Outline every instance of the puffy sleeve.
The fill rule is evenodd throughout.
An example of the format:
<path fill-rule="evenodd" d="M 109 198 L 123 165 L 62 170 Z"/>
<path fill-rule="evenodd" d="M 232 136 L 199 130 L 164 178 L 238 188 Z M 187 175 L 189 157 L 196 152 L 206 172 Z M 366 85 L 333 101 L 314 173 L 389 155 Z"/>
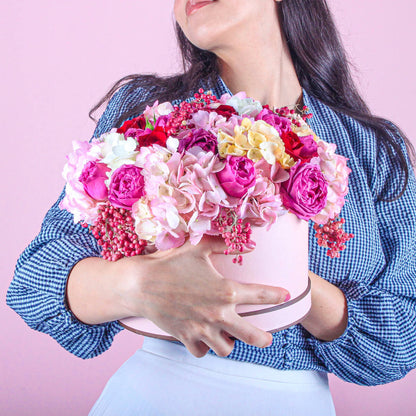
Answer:
<path fill-rule="evenodd" d="M 60 209 L 58 205 L 64 194 L 64 190 L 57 201 L 47 213 L 42 223 L 40 232 L 19 257 L 15 270 L 14 277 L 8 289 L 6 297 L 7 304 L 19 314 L 30 328 L 50 335 L 64 348 L 75 355 L 84 359 L 94 357 L 102 353 L 109 348 L 115 335 L 123 328 L 116 321 L 95 325 L 85 324 L 76 319 L 65 303 L 66 284 L 69 273 L 76 263 L 87 257 L 100 257 L 100 250 L 92 234 L 78 224 L 74 224 L 73 217 L 68 211 Z M 122 91 L 120 90 L 112 98 L 100 119 L 93 136 L 98 136 L 112 128 L 115 121 L 123 108 Z M 135 94 L 135 99 L 142 99 L 143 94 L 141 90 Z"/>
<path fill-rule="evenodd" d="M 350 281 L 346 278 L 339 286 L 346 296 L 348 304 L 348 325 L 342 336 L 333 341 L 325 342 L 312 338 L 314 350 L 317 356 L 328 370 L 346 381 L 364 385 L 376 385 L 395 381 L 405 376 L 408 372 L 416 367 L 416 180 L 403 139 L 399 139 L 401 147 L 405 153 L 407 165 L 409 169 L 409 180 L 404 194 L 393 202 L 378 201 L 374 194 L 375 232 L 379 234 L 373 241 L 379 241 L 383 262 L 376 260 L 381 264 L 379 272 L 368 279 Z M 377 157 L 376 168 L 377 175 L 373 190 L 377 194 L 387 185 L 397 185 L 399 179 L 395 174 L 386 151 L 380 150 Z M 369 264 L 373 259 L 365 259 Z"/>

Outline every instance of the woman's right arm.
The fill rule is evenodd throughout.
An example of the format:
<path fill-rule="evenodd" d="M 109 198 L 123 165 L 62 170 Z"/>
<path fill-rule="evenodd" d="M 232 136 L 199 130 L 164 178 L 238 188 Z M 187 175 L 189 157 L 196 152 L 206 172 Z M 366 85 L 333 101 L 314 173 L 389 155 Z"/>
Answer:
<path fill-rule="evenodd" d="M 61 195 L 45 216 L 39 233 L 19 257 L 16 265 L 14 277 L 8 289 L 6 299 L 8 306 L 15 310 L 31 328 L 48 334 L 70 352 L 82 358 L 91 358 L 100 354 L 109 348 L 115 335 L 124 328 L 118 322 L 114 321 L 93 325 L 84 324 L 75 317 L 66 304 L 65 297 L 67 279 L 73 267 L 82 260 L 88 258 L 99 257 L 100 251 L 95 239 L 89 231 L 74 223 L 73 215 L 58 207 L 66 192 L 62 191 Z M 94 135 L 96 137 L 111 129 L 120 112 L 125 110 L 127 104 L 123 103 L 123 87 L 111 99 L 97 125 Z M 143 89 L 138 89 L 128 97 L 133 100 L 143 100 L 145 96 Z"/>
<path fill-rule="evenodd" d="M 46 215 L 39 233 L 36 237 L 22 253 L 17 262 L 14 277 L 7 291 L 7 304 L 18 313 L 30 328 L 46 333 L 52 337 L 68 351 L 82 358 L 91 358 L 102 353 L 110 347 L 113 337 L 123 328 L 116 322 L 110 322 L 91 326 L 77 320 L 65 303 L 65 294 L 67 278 L 74 266 L 83 259 L 99 256 L 100 251 L 93 236 L 89 231 L 74 223 L 72 214 L 67 211 L 60 209 L 58 205 L 64 194 L 59 198 Z"/>
<path fill-rule="evenodd" d="M 97 324 L 130 316 L 143 316 L 153 321 L 161 328 L 182 342 L 194 356 L 200 357 L 206 354 L 211 347 L 219 356 L 226 356 L 233 350 L 234 342 L 229 336 L 234 337 L 254 346 L 263 347 L 270 346 L 272 335 L 250 324 L 236 313 L 235 306 L 242 303 L 261 304 L 270 304 L 283 302 L 287 294 L 286 290 L 280 288 L 254 284 L 242 284 L 224 278 L 216 272 L 209 259 L 210 253 L 222 253 L 226 247 L 221 238 L 205 237 L 198 246 L 193 246 L 188 242 L 178 248 L 149 255 L 125 258 L 113 263 L 97 258 L 88 258 L 81 261 L 72 269 L 67 287 L 67 296 L 69 306 L 78 319 L 88 324 Z"/>

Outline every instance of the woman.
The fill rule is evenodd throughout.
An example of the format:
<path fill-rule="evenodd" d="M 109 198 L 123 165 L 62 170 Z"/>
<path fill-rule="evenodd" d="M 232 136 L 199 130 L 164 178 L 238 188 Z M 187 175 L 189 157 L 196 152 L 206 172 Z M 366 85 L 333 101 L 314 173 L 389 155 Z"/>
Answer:
<path fill-rule="evenodd" d="M 209 252 L 224 250 L 219 241 L 211 237 L 195 248 L 187 243 L 179 249 L 150 256 L 126 259 L 110 264 L 99 258 L 99 251 L 90 233 L 73 224 L 71 215 L 54 205 L 46 216 L 41 232 L 19 259 L 14 280 L 8 290 L 8 304 L 21 314 L 32 327 L 48 333 L 74 354 L 86 358 L 98 355 L 109 348 L 114 335 L 122 329 L 116 320 L 130 315 L 145 316 L 176 337 L 182 344 L 145 339 L 144 348 L 127 361 L 110 381 L 90 414 L 193 414 L 252 413 L 281 414 L 334 414 L 324 372 L 331 372 L 348 381 L 368 385 L 384 383 L 401 378 L 416 365 L 415 317 L 416 185 L 405 145 L 408 141 L 394 125 L 371 116 L 352 83 L 344 55 L 324 1 L 318 0 L 217 0 L 191 11 L 186 0 L 176 0 L 174 8 L 185 63 L 192 65 L 185 75 L 164 79 L 149 77 L 133 78 L 115 94 L 116 88 L 108 93 L 112 98 L 96 129 L 97 136 L 135 115 L 157 98 L 161 101 L 189 99 L 199 87 L 210 88 L 218 96 L 225 92 L 246 91 L 249 96 L 273 107 L 296 104 L 301 96 L 314 115 L 309 125 L 322 139 L 336 143 L 339 152 L 348 158 L 352 169 L 349 198 L 342 213 L 355 236 L 339 260 L 331 262 L 313 241 L 313 231 L 310 226 L 310 276 L 312 283 L 312 311 L 302 323 L 272 335 L 251 326 L 234 312 L 237 303 L 276 303 L 284 300 L 288 293 L 282 288 L 240 285 L 219 277 L 208 261 Z M 169 390 L 168 405 L 159 400 L 159 392 Z M 392 186 L 392 178 L 405 179 Z M 171 293 L 182 293 L 178 302 Z"/>

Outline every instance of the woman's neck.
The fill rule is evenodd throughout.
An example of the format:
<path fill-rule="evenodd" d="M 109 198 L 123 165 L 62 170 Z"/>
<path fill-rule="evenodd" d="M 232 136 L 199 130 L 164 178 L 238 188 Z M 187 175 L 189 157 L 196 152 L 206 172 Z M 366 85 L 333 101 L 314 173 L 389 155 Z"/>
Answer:
<path fill-rule="evenodd" d="M 242 42 L 231 50 L 217 52 L 220 75 L 233 94 L 244 90 L 248 95 L 264 104 L 268 104 L 272 107 L 281 107 L 285 106 L 292 107 L 298 102 L 302 94 L 302 88 L 300 84 L 286 43 L 279 36 L 272 41 L 260 45 L 251 38 L 251 42 Z"/>

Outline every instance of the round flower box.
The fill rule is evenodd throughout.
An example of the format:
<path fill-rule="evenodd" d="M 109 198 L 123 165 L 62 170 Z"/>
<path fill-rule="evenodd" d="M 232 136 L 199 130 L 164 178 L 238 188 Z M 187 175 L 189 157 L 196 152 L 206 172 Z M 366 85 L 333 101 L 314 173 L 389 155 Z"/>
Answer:
<path fill-rule="evenodd" d="M 231 256 L 216 254 L 211 256 L 214 267 L 225 277 L 243 283 L 259 283 L 267 285 L 283 287 L 290 292 L 291 297 L 288 301 L 278 305 L 272 304 L 255 305 L 251 304 L 237 305 L 236 312 L 252 324 L 269 332 L 275 332 L 286 328 L 300 322 L 309 312 L 311 304 L 310 282 L 308 276 L 308 222 L 299 219 L 294 215 L 289 213 L 278 218 L 275 224 L 267 232 L 266 227 L 252 227 L 253 231 L 252 237 L 256 243 L 256 249 L 244 255 L 243 265 L 233 264 Z M 174 337 L 159 328 L 151 321 L 141 317 L 131 317 L 119 321 L 123 327 L 142 335 L 170 340 L 176 340 Z"/>

